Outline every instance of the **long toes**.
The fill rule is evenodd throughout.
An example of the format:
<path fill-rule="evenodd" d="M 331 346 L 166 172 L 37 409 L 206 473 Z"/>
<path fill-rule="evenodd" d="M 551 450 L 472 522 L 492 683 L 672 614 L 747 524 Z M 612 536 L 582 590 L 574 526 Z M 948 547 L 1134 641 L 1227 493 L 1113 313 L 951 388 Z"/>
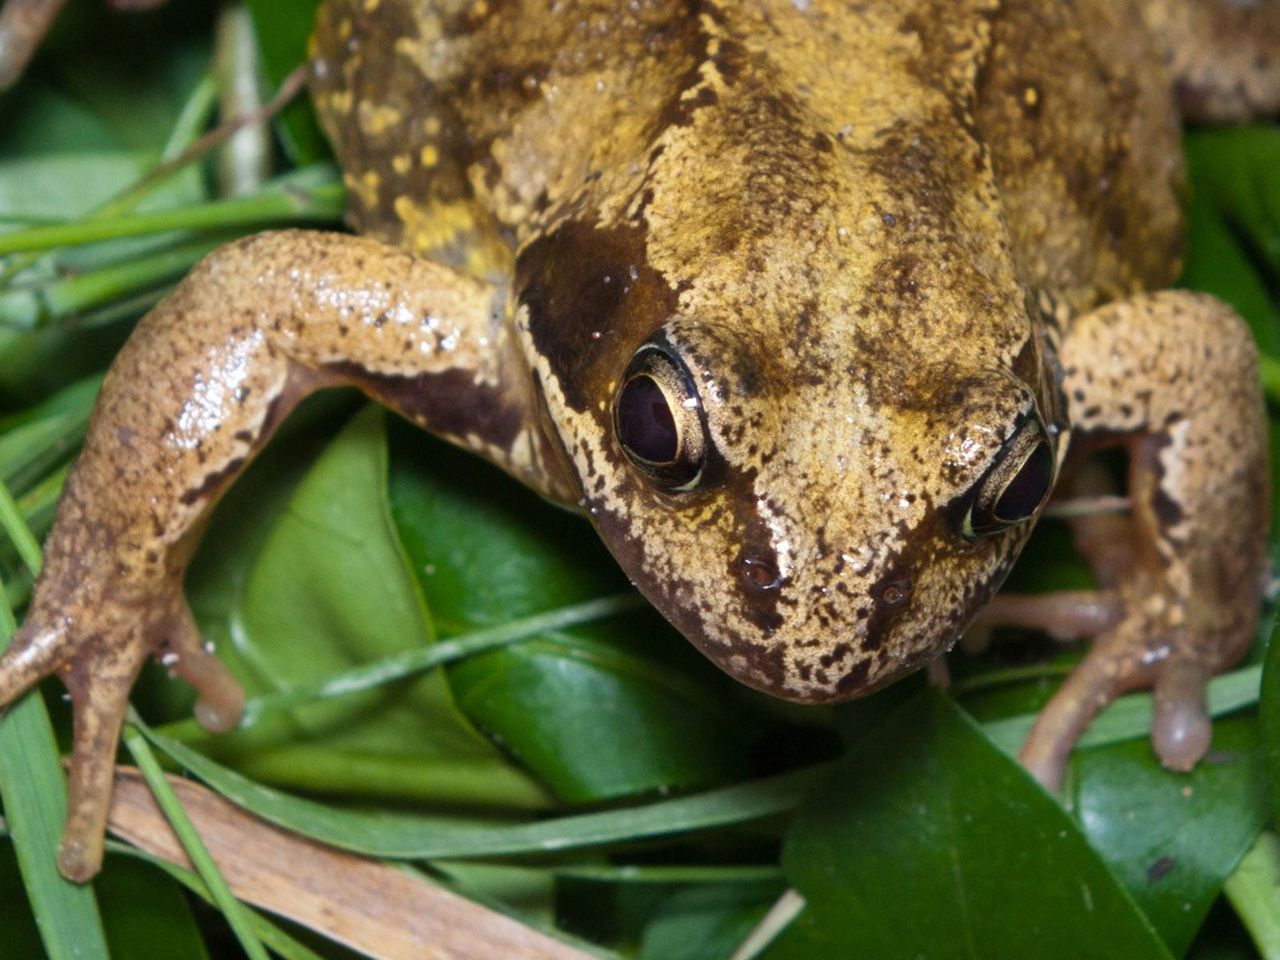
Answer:
<path fill-rule="evenodd" d="M 1120 663 L 1096 646 L 1068 677 L 1040 713 L 1019 754 L 1019 759 L 1031 774 L 1050 792 L 1056 792 L 1060 786 L 1067 761 L 1076 742 L 1094 716 L 1118 695 L 1122 688 L 1123 674 Z"/>
<path fill-rule="evenodd" d="M 129 692 L 147 653 L 142 644 L 130 644 L 121 649 L 106 651 L 100 648 L 89 654 L 85 648 L 64 677 L 73 701 L 73 745 L 68 782 L 68 813 L 58 857 L 59 871 L 74 882 L 85 882 L 99 871 L 103 854 L 103 841 L 111 793 L 116 747 L 127 706 Z"/>

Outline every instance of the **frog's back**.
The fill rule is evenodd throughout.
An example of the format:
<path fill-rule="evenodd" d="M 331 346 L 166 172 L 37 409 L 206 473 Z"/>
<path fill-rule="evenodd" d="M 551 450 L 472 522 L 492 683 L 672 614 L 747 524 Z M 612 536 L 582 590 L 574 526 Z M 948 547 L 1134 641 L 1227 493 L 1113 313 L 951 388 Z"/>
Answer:
<path fill-rule="evenodd" d="M 624 4 L 606 0 L 565 4 L 543 0 L 479 3 L 469 0 L 330 0 L 320 14 L 315 38 L 317 106 L 341 160 L 352 197 L 354 227 L 389 242 L 401 243 L 479 273 L 510 272 L 510 248 L 564 211 L 584 184 L 624 156 L 640 155 L 694 76 L 702 51 L 697 20 L 684 3 L 656 0 Z"/>
<path fill-rule="evenodd" d="M 1139 5 L 1121 0 L 1085 0 L 1072 4 L 1051 0 L 1005 2 L 992 20 L 988 51 L 978 78 L 974 110 L 976 125 L 987 145 L 1023 272 L 1032 288 L 1056 294 L 1061 305 L 1077 311 L 1144 288 L 1162 287 L 1173 281 L 1179 267 L 1182 232 L 1179 210 L 1182 171 L 1179 131 L 1171 83 L 1149 34 L 1142 28 Z"/>
<path fill-rule="evenodd" d="M 1167 79 L 1138 22 L 1136 4 L 1093 0 L 1070 4 L 1049 0 L 893 0 L 865 3 L 777 0 L 743 5 L 669 0 L 583 2 L 439 0 L 329 0 L 316 34 L 317 103 L 346 170 L 356 229 L 492 277 L 510 276 L 514 249 L 584 203 L 608 206 L 592 180 L 611 170 L 617 183 L 640 184 L 666 129 L 686 123 L 693 110 L 719 110 L 714 91 L 734 85 L 733 71 L 766 71 L 787 103 L 805 107 L 790 118 L 798 144 L 859 150 L 858 138 L 874 140 L 884 167 L 915 164 L 909 145 L 894 159 L 886 115 L 867 113 L 868 84 L 877 83 L 877 30 L 895 59 L 903 56 L 902 36 L 911 36 L 916 80 L 944 90 L 994 176 L 1022 282 L 1075 310 L 1138 288 L 1166 284 L 1176 269 L 1180 231 L 1176 200 L 1179 172 L 1176 125 Z M 784 170 L 802 192 L 804 177 Z M 895 91 L 885 89 L 876 99 L 893 101 Z"/>

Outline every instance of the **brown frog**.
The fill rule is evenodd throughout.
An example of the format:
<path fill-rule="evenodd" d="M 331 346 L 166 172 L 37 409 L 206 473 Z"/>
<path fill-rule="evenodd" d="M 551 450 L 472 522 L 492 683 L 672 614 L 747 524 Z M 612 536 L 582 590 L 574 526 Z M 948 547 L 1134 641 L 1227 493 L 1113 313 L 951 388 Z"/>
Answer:
<path fill-rule="evenodd" d="M 59 866 L 77 880 L 97 871 L 116 740 L 133 677 L 152 653 L 199 690 L 198 718 L 213 730 L 235 726 L 243 700 L 238 685 L 204 648 L 182 593 L 183 572 L 211 507 L 302 396 L 321 387 L 351 383 L 416 423 L 480 454 L 553 500 L 582 507 L 641 591 L 708 657 L 746 684 L 795 701 L 824 702 L 862 695 L 942 656 L 994 595 L 1072 453 L 1115 442 L 1130 449 L 1130 512 L 1079 522 L 1079 541 L 1100 576 L 1097 592 L 997 603 L 989 615 L 1099 639 L 1041 717 L 1022 754 L 1031 771 L 1052 787 L 1079 732 L 1100 707 L 1129 687 L 1155 687 L 1154 747 L 1166 766 L 1188 769 L 1208 748 L 1205 681 L 1243 655 L 1254 630 L 1269 498 L 1255 352 L 1242 322 L 1222 303 L 1187 292 L 1143 293 L 1171 282 L 1178 268 L 1180 161 L 1174 92 L 1200 116 L 1228 117 L 1276 108 L 1280 95 L 1277 4 L 1016 0 L 519 2 L 515 0 L 332 0 L 321 11 L 314 42 L 314 98 L 345 169 L 358 237 L 295 231 L 262 234 L 216 251 L 144 319 L 108 374 L 82 456 L 70 475 L 27 621 L 0 665 L 0 704 L 55 671 L 69 687 L 76 712 L 69 812 Z"/>

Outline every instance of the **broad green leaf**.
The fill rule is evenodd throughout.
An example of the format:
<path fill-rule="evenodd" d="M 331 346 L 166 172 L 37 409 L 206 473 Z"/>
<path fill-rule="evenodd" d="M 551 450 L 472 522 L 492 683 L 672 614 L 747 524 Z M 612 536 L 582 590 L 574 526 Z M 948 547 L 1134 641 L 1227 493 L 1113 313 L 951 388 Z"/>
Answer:
<path fill-rule="evenodd" d="M 127 148 L 157 151 L 164 144 L 186 96 L 208 63 L 213 6 L 208 4 L 178 3 L 161 5 L 147 13 L 127 13 L 109 9 L 109 5 L 90 3 L 68 3 L 46 42 L 45 54 L 28 81 L 36 83 L 46 82 L 87 107 L 96 119 L 106 124 L 117 145 Z"/>
<path fill-rule="evenodd" d="M 726 681 L 691 653 L 686 642 L 655 615 L 648 612 L 562 633 L 469 660 L 449 669 L 450 682 L 460 708 L 563 798 L 576 802 L 720 782 L 744 772 L 750 720 L 733 714 L 718 690 Z M 487 625 L 621 589 L 626 582 L 589 526 L 517 487 L 487 466 L 424 438 L 406 436 L 397 451 L 412 444 L 426 455 L 397 457 L 390 487 L 393 510 L 414 570 L 442 631 Z"/>
<path fill-rule="evenodd" d="M 1236 911 L 1240 920 L 1249 931 L 1260 953 L 1267 958 L 1280 957 L 1280 913 L 1276 903 L 1277 893 L 1280 889 L 1280 840 L 1273 831 L 1263 831 L 1224 885 L 1225 898 Z"/>
<path fill-rule="evenodd" d="M 764 955 L 772 960 L 845 956 L 896 958 L 1105 958 L 1169 958 L 1168 951 L 1066 813 L 1017 765 L 992 747 L 968 718 L 940 693 L 929 691 L 895 711 L 880 728 L 857 743 L 830 778 L 805 801 L 789 827 L 783 854 L 783 869 L 808 905 Z"/>
<path fill-rule="evenodd" d="M 1184 954 L 1226 880 L 1250 847 L 1266 819 L 1258 723 L 1251 716 L 1215 720 L 1212 753 L 1188 775 L 1173 775 L 1159 766 L 1146 739 L 1081 752 L 1076 760 L 1072 809 L 1086 837 L 1126 887 L 1176 957 Z"/>
<path fill-rule="evenodd" d="M 251 694 L 316 683 L 331 674 L 397 651 L 432 642 L 432 632 L 391 524 L 385 497 L 386 459 L 382 411 L 370 407 L 351 421 L 307 475 L 269 533 L 249 576 L 241 614 L 243 629 L 233 632 L 236 666 Z M 459 717 L 451 702 L 443 677 L 439 673 L 373 692 L 300 708 L 250 729 L 210 741 L 210 749 L 222 756 L 252 755 L 257 750 L 296 744 L 325 745 L 337 787 L 342 783 L 347 759 L 382 754 L 408 762 L 456 764 L 473 788 L 469 796 L 447 795 L 441 800 L 500 803 L 510 789 L 523 797 L 529 789 L 523 778 Z M 323 790 L 325 768 L 312 753 L 304 773 L 311 787 Z"/>

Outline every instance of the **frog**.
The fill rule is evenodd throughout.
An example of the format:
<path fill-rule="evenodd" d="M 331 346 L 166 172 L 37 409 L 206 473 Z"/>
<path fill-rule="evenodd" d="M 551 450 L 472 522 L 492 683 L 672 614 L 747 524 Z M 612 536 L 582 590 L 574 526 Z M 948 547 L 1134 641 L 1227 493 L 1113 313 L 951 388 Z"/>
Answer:
<path fill-rule="evenodd" d="M 1182 251 L 1180 117 L 1228 120 L 1269 113 L 1280 104 L 1280 5 L 1170 0 L 759 0 L 326 0 L 312 38 L 311 93 L 344 174 L 352 233 L 277 230 L 231 243 L 210 254 L 138 326 L 109 369 L 81 453 L 67 480 L 26 619 L 0 663 L 0 705 L 54 673 L 66 684 L 74 709 L 68 812 L 57 863 L 66 877 L 84 881 L 100 868 L 116 744 L 134 677 L 151 654 L 197 690 L 196 717 L 210 731 L 234 728 L 245 700 L 238 682 L 205 645 L 183 594 L 183 576 L 215 503 L 302 398 L 321 388 L 348 385 L 588 518 L 637 589 L 698 649 L 741 683 L 792 702 L 831 703 L 865 695 L 942 658 L 979 616 L 1094 643 L 1042 712 L 1020 755 L 1031 774 L 1054 790 L 1076 739 L 1098 710 L 1128 689 L 1154 689 L 1153 750 L 1170 770 L 1190 770 L 1211 743 L 1204 685 L 1243 656 L 1256 629 L 1270 496 L 1256 351 L 1242 319 L 1220 300 L 1172 289 Z M 1076 542 L 1097 574 L 1097 589 L 1029 598 L 996 594 L 1052 494 L 1092 496 L 1101 488 L 1089 457 L 1107 446 L 1128 451 L 1126 511 L 1076 519 Z"/>

